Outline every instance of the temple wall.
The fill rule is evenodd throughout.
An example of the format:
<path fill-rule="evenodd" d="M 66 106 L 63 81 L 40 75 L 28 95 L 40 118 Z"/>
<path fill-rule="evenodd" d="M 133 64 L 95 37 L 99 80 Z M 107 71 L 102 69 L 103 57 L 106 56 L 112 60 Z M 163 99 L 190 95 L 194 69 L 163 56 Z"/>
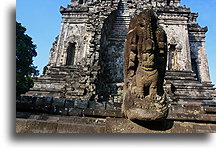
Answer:
<path fill-rule="evenodd" d="M 64 14 L 62 18 L 62 21 L 60 33 L 57 44 L 56 45 L 53 50 L 50 54 L 50 61 L 51 65 L 59 66 L 66 65 L 67 55 L 68 57 L 67 52 L 69 45 L 69 43 L 75 44 L 75 52 L 72 65 L 75 65 L 83 59 L 87 55 L 89 51 L 89 47 L 91 36 L 91 32 L 87 32 L 87 26 L 86 24 L 88 19 L 87 14 L 83 13 L 85 14 Z"/>
<path fill-rule="evenodd" d="M 163 27 L 167 34 L 168 42 L 168 52 L 171 52 L 169 53 L 168 54 L 168 64 L 167 68 L 170 70 L 176 70 L 187 71 L 191 71 L 191 63 L 190 50 L 188 33 L 187 20 L 188 20 L 187 15 L 177 14 L 169 14 L 163 13 L 165 14 L 159 14 L 159 25 L 161 25 Z M 173 44 L 174 48 L 175 49 L 170 49 Z"/>
<path fill-rule="evenodd" d="M 191 51 L 192 59 L 194 59 L 196 63 L 193 65 L 196 66 L 195 70 L 197 67 L 198 78 L 201 82 L 210 82 L 210 78 L 208 62 L 206 52 L 205 41 L 205 37 L 204 33 L 191 33 L 190 36 L 190 47 Z"/>
<path fill-rule="evenodd" d="M 205 45 L 206 39 L 205 41 L 206 36 L 205 35 L 208 30 L 208 28 L 206 27 L 202 28 L 197 22 L 198 13 L 191 13 L 189 17 L 189 35 L 190 45 L 192 64 L 192 69 L 197 75 L 198 80 L 201 82 L 205 82 L 209 83 L 210 82 L 210 78 L 208 62 L 206 53 L 206 49 Z"/>

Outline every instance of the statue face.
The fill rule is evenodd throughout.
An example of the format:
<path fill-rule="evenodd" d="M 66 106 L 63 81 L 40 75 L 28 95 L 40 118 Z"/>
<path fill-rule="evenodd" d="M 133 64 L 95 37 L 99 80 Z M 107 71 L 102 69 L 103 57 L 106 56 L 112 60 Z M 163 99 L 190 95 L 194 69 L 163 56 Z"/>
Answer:
<path fill-rule="evenodd" d="M 146 27 L 146 25 L 144 20 L 140 21 L 139 22 L 139 27 L 144 28 Z"/>
<path fill-rule="evenodd" d="M 155 63 L 155 50 L 154 41 L 150 39 L 148 39 L 144 41 L 143 44 L 142 60 L 142 67 L 147 70 L 153 70 Z"/>
<path fill-rule="evenodd" d="M 146 28 L 146 22 L 144 18 L 140 18 L 137 23 L 138 27 L 143 29 Z"/>

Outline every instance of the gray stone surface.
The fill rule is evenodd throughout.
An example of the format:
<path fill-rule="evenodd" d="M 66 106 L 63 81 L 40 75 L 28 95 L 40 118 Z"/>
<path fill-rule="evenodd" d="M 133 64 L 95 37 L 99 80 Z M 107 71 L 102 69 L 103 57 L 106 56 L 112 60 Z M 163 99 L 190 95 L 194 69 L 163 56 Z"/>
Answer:
<path fill-rule="evenodd" d="M 16 134 L 29 133 L 71 133 L 75 134 L 76 133 L 89 133 L 99 134 L 106 133 L 215 133 L 215 124 L 209 123 L 184 122 L 167 120 L 163 122 L 147 123 L 137 123 L 126 119 L 116 118 L 107 118 L 103 119 L 99 118 L 83 117 L 64 117 L 48 116 L 48 118 L 44 120 L 25 119 L 19 118 L 16 119 Z"/>

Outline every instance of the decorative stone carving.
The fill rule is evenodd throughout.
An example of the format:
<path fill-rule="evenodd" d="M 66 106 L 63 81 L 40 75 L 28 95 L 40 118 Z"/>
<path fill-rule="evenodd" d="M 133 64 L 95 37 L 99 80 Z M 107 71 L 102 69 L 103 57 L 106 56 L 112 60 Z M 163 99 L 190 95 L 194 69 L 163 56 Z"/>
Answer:
<path fill-rule="evenodd" d="M 181 46 L 177 44 L 177 40 L 176 42 L 175 38 L 172 37 L 168 45 L 168 62 L 169 60 L 168 65 L 168 70 L 177 70 L 181 69 L 179 67 L 178 59 L 179 59 L 178 57 L 181 51 Z"/>
<path fill-rule="evenodd" d="M 124 51 L 124 83 L 125 81 L 123 104 L 122 109 L 123 113 L 127 118 L 132 120 L 135 119 L 147 121 L 164 119 L 167 116 L 168 108 L 166 100 L 166 96 L 163 89 L 163 85 L 166 67 L 167 51 L 167 38 L 164 30 L 158 27 L 157 19 L 153 11 L 154 10 L 146 9 L 137 16 L 132 19 L 130 23 L 129 30 Z"/>

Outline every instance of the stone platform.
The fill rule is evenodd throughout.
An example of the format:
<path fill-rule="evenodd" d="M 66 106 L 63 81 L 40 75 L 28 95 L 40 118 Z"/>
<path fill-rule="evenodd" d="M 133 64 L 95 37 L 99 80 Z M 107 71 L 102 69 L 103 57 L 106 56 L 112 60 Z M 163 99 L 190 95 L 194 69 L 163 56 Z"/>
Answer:
<path fill-rule="evenodd" d="M 170 106 L 169 113 L 166 122 L 132 122 L 126 119 L 122 116 L 121 109 L 121 104 L 112 104 L 83 100 L 69 100 L 61 98 L 43 97 L 42 98 L 36 97 L 28 97 L 26 96 L 17 101 L 16 128 L 17 133 L 214 133 L 216 128 L 215 104 L 212 104 L 212 106 L 198 106 L 186 105 Z"/>
<path fill-rule="evenodd" d="M 114 103 L 112 104 L 108 102 L 99 102 L 84 100 L 68 100 L 63 98 L 43 97 L 35 97 L 23 96 L 21 99 L 17 100 L 16 105 L 17 112 L 27 112 L 48 114 L 52 115 L 73 116 L 83 116 L 100 117 L 104 118 L 108 117 L 121 118 L 123 117 L 121 111 L 121 103 Z M 216 112 L 215 108 L 216 104 L 215 102 L 210 102 L 212 103 L 207 105 L 205 104 L 198 105 L 190 104 L 182 104 L 172 105 L 169 107 L 169 111 L 167 119 L 179 121 L 188 121 L 212 123 L 216 123 Z"/>
<path fill-rule="evenodd" d="M 73 116 L 69 117 L 63 116 L 52 116 L 45 114 L 40 115 L 30 114 L 32 113 L 18 113 L 20 117 L 22 114 L 22 118 L 17 118 L 16 121 L 16 133 L 64 133 L 62 134 L 69 133 L 90 133 L 94 134 L 117 133 L 212 133 L 216 132 L 216 124 L 210 123 L 205 123 L 187 122 L 179 121 L 167 120 L 163 122 L 145 122 L 141 123 L 137 122 L 133 122 L 129 120 L 121 118 L 103 118 L 81 117 Z"/>

